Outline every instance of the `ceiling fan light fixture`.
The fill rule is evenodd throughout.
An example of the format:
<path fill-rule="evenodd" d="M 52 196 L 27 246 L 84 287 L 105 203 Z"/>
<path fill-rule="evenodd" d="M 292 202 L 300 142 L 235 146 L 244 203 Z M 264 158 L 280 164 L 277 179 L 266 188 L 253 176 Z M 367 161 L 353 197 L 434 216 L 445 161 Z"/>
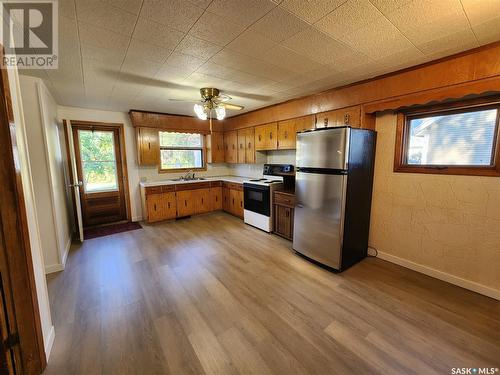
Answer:
<path fill-rule="evenodd" d="M 206 111 L 205 107 L 202 105 L 197 103 L 195 104 L 194 105 L 194 111 L 197 116 L 200 120 L 207 120 L 208 117 Z"/>
<path fill-rule="evenodd" d="M 222 120 L 224 119 L 226 115 L 226 111 L 224 106 L 223 105 L 219 105 L 215 108 L 216 116 L 217 120 Z"/>

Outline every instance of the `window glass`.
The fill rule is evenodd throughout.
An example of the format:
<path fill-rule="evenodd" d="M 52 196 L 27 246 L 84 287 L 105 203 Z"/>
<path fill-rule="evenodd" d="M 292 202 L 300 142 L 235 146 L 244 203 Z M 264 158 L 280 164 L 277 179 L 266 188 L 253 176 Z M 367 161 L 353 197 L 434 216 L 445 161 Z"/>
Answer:
<path fill-rule="evenodd" d="M 189 169 L 204 168 L 203 152 L 203 135 L 195 133 L 159 132 L 160 144 L 160 154 L 161 164 L 160 168 L 163 170 Z"/>
<path fill-rule="evenodd" d="M 436 115 L 414 118 L 409 117 L 407 160 L 407 165 L 437 165 L 484 166 L 493 165 L 494 159 L 495 138 L 497 115 L 497 109 L 484 109 L 458 113 Z"/>
<path fill-rule="evenodd" d="M 81 163 L 83 171 L 84 186 L 85 192 L 94 192 L 118 190 L 117 173 L 117 168 L 115 155 L 114 134 L 112 131 L 101 131 L 79 130 L 78 133 Z"/>

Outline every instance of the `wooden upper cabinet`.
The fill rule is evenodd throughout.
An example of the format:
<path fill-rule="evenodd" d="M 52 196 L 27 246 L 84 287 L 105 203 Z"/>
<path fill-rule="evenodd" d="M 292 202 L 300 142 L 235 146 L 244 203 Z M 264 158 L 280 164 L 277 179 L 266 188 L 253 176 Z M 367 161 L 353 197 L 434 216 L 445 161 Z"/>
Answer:
<path fill-rule="evenodd" d="M 224 156 L 224 138 L 222 132 L 213 132 L 206 136 L 207 144 L 207 163 L 222 163 L 225 161 Z"/>
<path fill-rule="evenodd" d="M 237 131 L 230 131 L 224 133 L 224 151 L 225 155 L 224 155 L 226 163 L 237 163 L 238 159 L 237 160 L 238 155 L 237 144 L 238 141 L 237 136 Z"/>
<path fill-rule="evenodd" d="M 290 120 L 282 121 L 278 123 L 278 149 L 296 149 L 296 124 L 294 119 Z"/>
<path fill-rule="evenodd" d="M 311 130 L 315 128 L 315 116 L 313 115 L 308 115 L 310 116 L 306 116 L 297 118 L 289 121 L 294 121 L 295 123 L 295 132 L 300 132 L 308 130 Z"/>
<path fill-rule="evenodd" d="M 154 166 L 159 165 L 160 157 L 159 138 L 159 134 L 157 129 L 139 127 L 141 128 L 136 128 L 137 139 L 138 153 L 138 164 L 143 165 Z"/>
<path fill-rule="evenodd" d="M 237 133 L 237 162 L 240 163 L 246 163 L 246 139 L 245 134 L 246 134 L 245 130 L 238 130 Z"/>
<path fill-rule="evenodd" d="M 245 129 L 245 155 L 246 163 L 255 163 L 256 158 L 255 157 L 255 149 L 254 145 L 255 141 L 255 132 L 253 127 Z"/>
<path fill-rule="evenodd" d="M 316 114 L 316 128 L 320 128 L 342 126 L 360 127 L 361 113 L 361 106 L 352 106 L 332 111 L 324 112 Z"/>
<path fill-rule="evenodd" d="M 277 139 L 278 141 L 277 132 L 277 122 L 267 124 L 258 126 L 255 127 L 255 150 L 277 150 Z"/>

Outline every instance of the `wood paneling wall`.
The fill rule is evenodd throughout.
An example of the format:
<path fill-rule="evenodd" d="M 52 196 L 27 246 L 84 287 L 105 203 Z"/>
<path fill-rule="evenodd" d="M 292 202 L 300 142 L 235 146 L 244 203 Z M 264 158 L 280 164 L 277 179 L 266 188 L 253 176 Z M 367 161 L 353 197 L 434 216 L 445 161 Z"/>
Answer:
<path fill-rule="evenodd" d="M 317 94 L 293 100 L 267 107 L 230 118 L 224 121 L 224 130 L 238 129 L 271 122 L 284 120 L 331 110 L 362 104 L 364 113 L 372 113 L 376 111 L 396 108 L 401 105 L 424 104 L 434 100 L 443 100 L 449 98 L 458 98 L 472 93 L 479 94 L 491 91 L 500 91 L 500 41 L 488 45 L 435 61 L 343 87 L 333 89 Z"/>

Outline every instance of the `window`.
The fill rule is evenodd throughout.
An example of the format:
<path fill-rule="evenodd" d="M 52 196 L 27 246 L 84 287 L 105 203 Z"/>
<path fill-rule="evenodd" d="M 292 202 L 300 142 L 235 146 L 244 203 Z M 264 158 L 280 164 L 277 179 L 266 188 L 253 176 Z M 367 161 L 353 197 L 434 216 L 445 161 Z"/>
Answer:
<path fill-rule="evenodd" d="M 447 109 L 428 110 L 423 112 L 400 115 L 398 122 L 398 131 L 395 162 L 395 172 L 460 174 L 500 176 L 500 153 L 498 142 L 500 104 L 489 104 L 470 107 L 458 107 Z"/>
<path fill-rule="evenodd" d="M 84 184 L 84 192 L 91 193 L 109 191 L 118 191 L 117 167 L 115 155 L 114 132 L 110 131 L 78 130 L 79 145 Z"/>
<path fill-rule="evenodd" d="M 159 132 L 161 161 L 160 170 L 164 171 L 192 169 L 205 169 L 204 154 L 204 138 L 203 134 L 191 133 L 165 132 Z"/>

